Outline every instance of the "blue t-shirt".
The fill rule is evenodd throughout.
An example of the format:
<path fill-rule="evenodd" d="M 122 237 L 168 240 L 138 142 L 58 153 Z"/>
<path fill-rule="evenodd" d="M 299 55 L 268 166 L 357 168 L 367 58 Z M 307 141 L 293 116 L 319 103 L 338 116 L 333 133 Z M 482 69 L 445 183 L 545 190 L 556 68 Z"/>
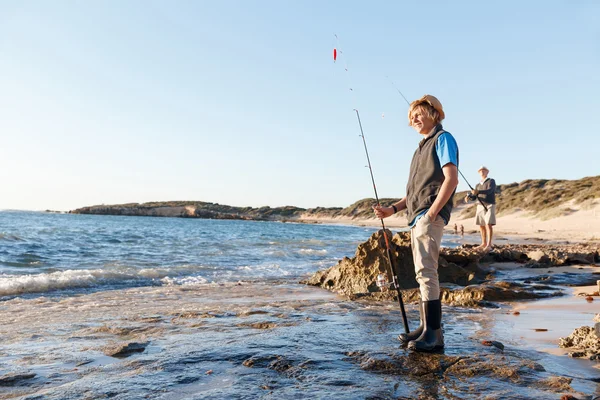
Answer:
<path fill-rule="evenodd" d="M 446 165 L 451 163 L 458 167 L 458 147 L 456 142 L 453 136 L 448 132 L 443 132 L 438 138 L 436 144 L 436 152 L 442 168 Z M 414 227 L 420 218 L 427 213 L 429 209 L 425 209 L 424 211 L 418 214 L 409 226 L 410 228 Z M 446 225 L 449 222 L 444 219 Z"/>

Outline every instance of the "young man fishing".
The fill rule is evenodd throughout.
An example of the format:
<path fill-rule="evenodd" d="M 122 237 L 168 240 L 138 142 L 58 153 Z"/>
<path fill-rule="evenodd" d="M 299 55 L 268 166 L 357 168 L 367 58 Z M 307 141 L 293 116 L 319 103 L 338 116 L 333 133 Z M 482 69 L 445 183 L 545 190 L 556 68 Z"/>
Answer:
<path fill-rule="evenodd" d="M 458 182 L 458 147 L 454 137 L 443 129 L 441 122 L 445 117 L 442 105 L 435 96 L 426 95 L 410 104 L 408 114 L 409 124 L 423 137 L 412 159 L 406 193 L 406 197 L 389 207 L 375 206 L 374 210 L 377 218 L 386 218 L 406 208 L 411 232 L 411 244 L 417 282 L 419 283 L 421 297 L 420 308 L 420 326 L 408 334 L 400 334 L 399 339 L 403 344 L 407 344 L 409 349 L 417 351 L 434 351 L 443 349 L 444 343 L 441 321 L 442 315 L 438 270 L 438 258 L 444 227 L 449 222 L 453 204 L 453 198 Z"/>
<path fill-rule="evenodd" d="M 496 223 L 495 208 L 496 201 L 495 198 L 496 184 L 494 179 L 488 177 L 489 171 L 487 167 L 481 166 L 478 171 L 481 180 L 472 192 L 465 197 L 465 202 L 478 199 L 480 200 L 476 210 L 476 223 L 480 228 L 482 243 L 476 249 L 483 251 L 488 251 L 492 248 L 493 227 Z M 487 210 L 483 207 L 482 202 L 487 208 Z"/>

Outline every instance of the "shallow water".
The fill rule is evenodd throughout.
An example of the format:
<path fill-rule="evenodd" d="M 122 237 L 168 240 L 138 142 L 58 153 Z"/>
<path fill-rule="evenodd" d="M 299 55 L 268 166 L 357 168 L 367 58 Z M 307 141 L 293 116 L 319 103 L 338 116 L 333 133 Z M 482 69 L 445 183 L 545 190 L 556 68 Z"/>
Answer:
<path fill-rule="evenodd" d="M 395 303 L 375 304 L 349 301 L 317 288 L 286 284 L 252 284 L 248 285 L 200 285 L 138 288 L 100 292 L 65 298 L 12 299 L 1 303 L 0 316 L 6 323 L 1 326 L 0 371 L 33 372 L 36 376 L 10 388 L 0 388 L 0 398 L 49 399 L 138 399 L 147 398 L 170 399 L 337 398 L 359 399 L 434 398 L 444 399 L 511 398 L 550 399 L 568 391 L 584 399 L 598 390 L 598 383 L 593 381 L 594 369 L 568 366 L 569 376 L 574 377 L 568 390 L 557 391 L 550 383 L 566 359 L 530 349 L 527 345 L 506 341 L 505 352 L 479 344 L 482 338 L 505 341 L 504 335 L 496 331 L 488 310 L 473 310 L 445 307 L 446 355 L 424 356 L 410 353 L 400 347 L 395 338 L 402 331 L 400 314 Z M 132 342 L 147 343 L 146 351 L 124 358 L 107 357 L 103 352 L 107 344 Z M 409 321 L 415 322 L 416 310 L 408 306 Z"/>
<path fill-rule="evenodd" d="M 395 303 L 376 304 L 347 301 L 324 290 L 295 284 L 299 278 L 332 265 L 345 256 L 353 256 L 357 245 L 367 239 L 376 228 L 232 221 L 0 212 L 0 351 L 0 378 L 8 373 L 34 373 L 15 384 L 0 387 L 0 398 L 45 399 L 181 399 L 328 398 L 369 399 L 425 398 L 530 398 L 535 399 L 560 398 L 559 392 L 576 394 L 580 399 L 598 392 L 598 384 L 591 379 L 597 371 L 582 363 L 543 352 L 525 340 L 511 337 L 502 318 L 502 311 L 445 308 L 446 353 L 424 359 L 401 348 L 395 338 L 402 331 L 400 314 Z M 105 355 L 109 346 L 132 342 L 141 343 L 145 351 L 122 358 Z M 480 345 L 481 339 L 506 341 L 505 352 Z M 551 380 L 568 372 L 573 382 L 557 390 Z M 444 245 L 455 246 L 465 239 L 446 234 Z M 417 319 L 415 307 L 407 306 L 410 321 Z"/>

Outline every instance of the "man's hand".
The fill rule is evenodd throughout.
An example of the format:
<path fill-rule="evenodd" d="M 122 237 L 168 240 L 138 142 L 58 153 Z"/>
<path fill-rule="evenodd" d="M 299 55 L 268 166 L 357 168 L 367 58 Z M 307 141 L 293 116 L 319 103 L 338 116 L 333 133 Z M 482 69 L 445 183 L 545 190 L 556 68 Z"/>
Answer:
<path fill-rule="evenodd" d="M 479 190 L 475 189 L 474 188 L 471 192 L 473 196 L 477 196 L 479 194 Z"/>
<path fill-rule="evenodd" d="M 469 194 L 467 194 L 464 199 L 464 202 L 467 203 L 471 200 L 471 199 Z"/>
<path fill-rule="evenodd" d="M 428 215 L 431 222 L 434 222 L 437 217 L 437 213 L 436 215 L 432 215 L 431 210 L 431 209 L 427 212 L 427 216 Z"/>
<path fill-rule="evenodd" d="M 386 218 L 394 214 L 394 211 L 392 207 L 373 206 L 373 209 L 377 218 L 381 219 Z"/>

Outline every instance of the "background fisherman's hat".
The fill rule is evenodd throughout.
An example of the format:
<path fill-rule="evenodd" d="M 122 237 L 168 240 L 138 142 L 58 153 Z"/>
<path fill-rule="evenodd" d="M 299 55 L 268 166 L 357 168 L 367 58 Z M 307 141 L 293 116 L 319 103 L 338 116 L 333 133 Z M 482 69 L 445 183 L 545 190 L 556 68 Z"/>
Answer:
<path fill-rule="evenodd" d="M 441 102 L 434 96 L 426 94 L 419 99 L 414 101 L 410 104 L 409 111 L 409 117 L 410 115 L 410 111 L 419 104 L 426 103 L 433 107 L 440 115 L 440 121 L 445 119 L 445 114 Z"/>
<path fill-rule="evenodd" d="M 477 172 L 482 171 L 480 170 L 485 170 L 489 172 L 489 170 L 486 166 L 482 165 L 478 170 Z"/>

